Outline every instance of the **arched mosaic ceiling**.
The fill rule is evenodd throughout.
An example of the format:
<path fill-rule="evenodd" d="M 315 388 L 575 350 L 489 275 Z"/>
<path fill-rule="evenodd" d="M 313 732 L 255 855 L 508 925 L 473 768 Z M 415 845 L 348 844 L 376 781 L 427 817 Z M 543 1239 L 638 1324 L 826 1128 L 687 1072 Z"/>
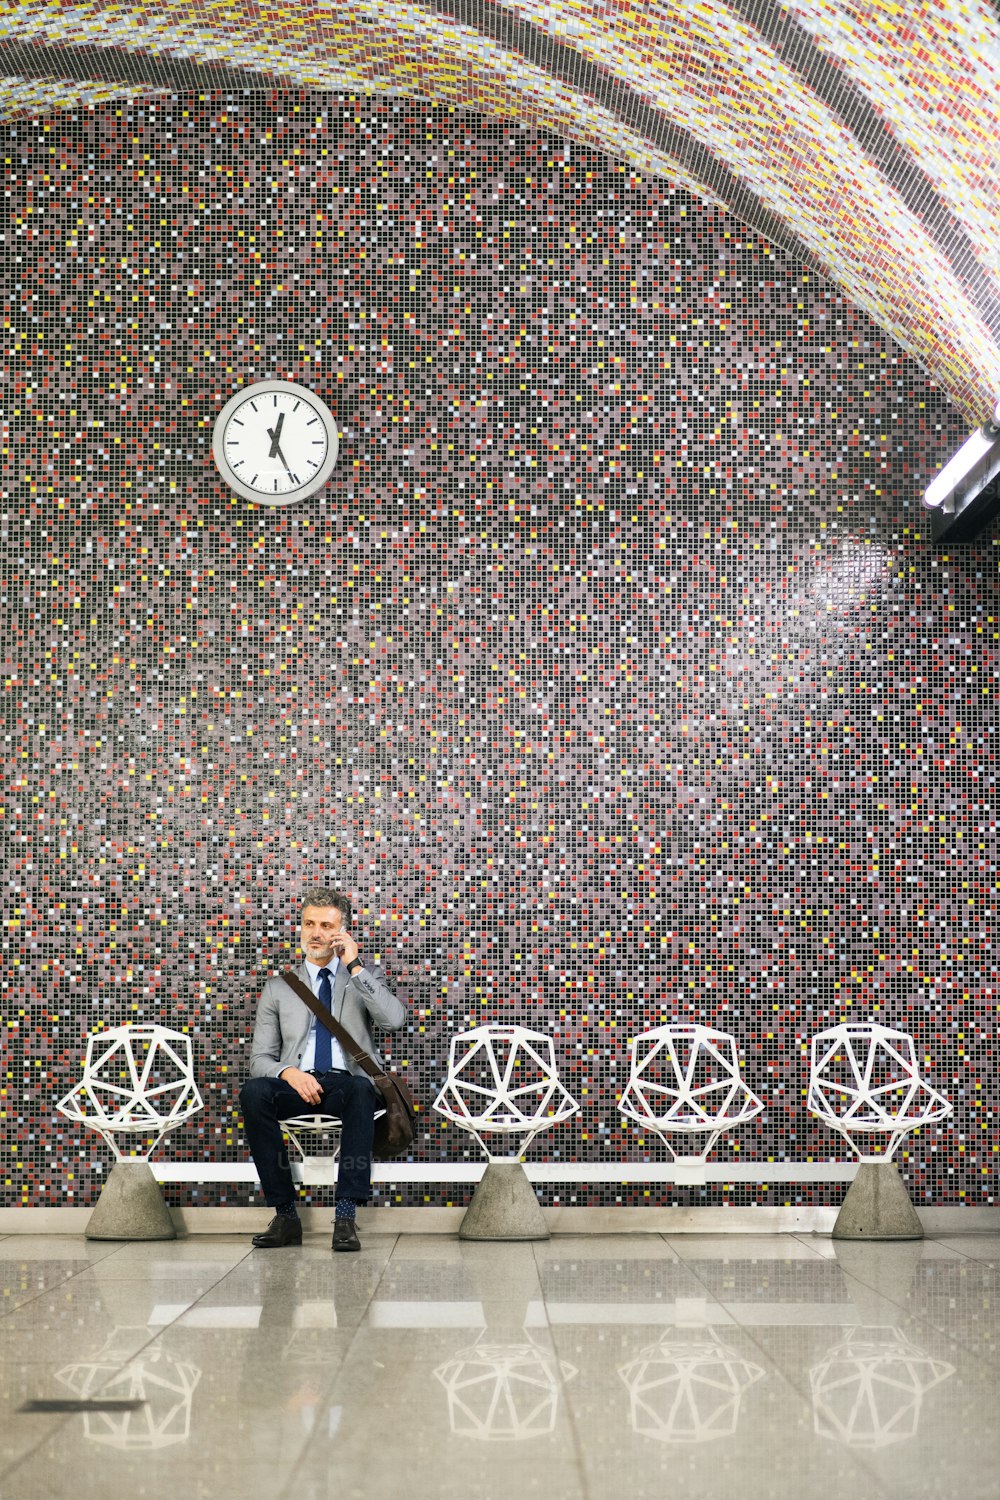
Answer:
<path fill-rule="evenodd" d="M 305 87 L 405 94 L 545 127 L 669 179 L 720 205 L 836 282 L 915 355 L 972 421 L 982 420 L 1000 392 L 1000 261 L 995 224 L 1000 203 L 1000 24 L 988 0 L 919 0 L 906 6 L 885 0 L 661 0 L 427 0 L 333 0 L 263 5 L 254 0 L 0 0 L 1 103 L 7 116 L 43 114 L 108 98 L 192 89 Z"/>

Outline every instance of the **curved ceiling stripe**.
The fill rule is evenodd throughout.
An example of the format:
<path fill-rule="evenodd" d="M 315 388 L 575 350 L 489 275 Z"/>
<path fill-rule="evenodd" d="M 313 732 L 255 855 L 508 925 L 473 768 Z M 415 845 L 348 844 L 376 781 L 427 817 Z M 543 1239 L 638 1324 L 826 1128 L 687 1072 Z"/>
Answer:
<path fill-rule="evenodd" d="M 907 7 L 905 24 L 909 46 L 891 46 L 886 27 L 897 24 L 892 4 L 869 5 L 864 16 L 859 5 L 827 0 L 788 0 L 798 22 L 822 48 L 840 60 L 882 118 L 886 130 L 910 155 L 947 204 L 948 212 L 963 224 L 969 244 L 994 276 L 1000 275 L 1000 251 L 995 234 L 996 203 L 1000 180 L 997 163 L 997 142 L 1000 137 L 1000 26 L 993 8 L 979 3 L 920 4 Z M 961 131 L 952 118 L 956 100 L 960 99 Z"/>
<path fill-rule="evenodd" d="M 972 324 L 982 317 L 986 326 L 986 359 L 996 369 L 995 335 L 1000 333 L 1000 299 L 996 283 L 980 269 L 973 245 L 946 206 L 938 200 L 918 164 L 900 150 L 891 132 L 880 123 L 879 113 L 836 62 L 826 58 L 789 13 L 789 6 L 761 4 L 759 0 L 736 0 L 744 21 L 756 23 L 748 35 L 764 36 L 779 57 L 796 71 L 829 109 L 843 121 L 921 226 L 917 232 L 927 235 L 945 255 L 971 304 Z M 555 71 L 559 65 L 559 49 L 547 35 L 539 45 L 540 31 L 524 24 L 522 17 L 531 9 L 526 5 L 500 7 L 484 7 L 475 0 L 434 0 L 433 9 L 466 20 L 491 18 L 490 31 Z M 562 25 L 556 8 L 547 4 L 534 19 L 551 23 L 555 37 L 570 39 L 580 44 L 608 42 L 607 26 L 587 25 L 579 13 L 572 25 Z M 720 183 L 721 157 L 710 173 L 700 164 L 694 175 L 722 201 L 759 229 L 761 218 L 743 203 L 736 207 L 732 181 Z M 702 17 L 701 25 L 692 24 L 691 30 L 707 39 L 711 58 L 718 62 L 715 21 L 722 7 L 672 6 L 679 23 Z M 652 33 L 658 42 L 672 30 L 659 22 L 658 12 L 671 7 L 625 7 L 645 37 Z M 898 308 L 864 294 L 871 271 L 866 270 L 863 280 L 851 289 L 884 322 L 898 326 Z M 583 77 L 575 52 L 560 70 L 600 97 L 601 88 Z M 839 263 L 820 251 L 818 263 L 838 280 L 843 276 Z M 779 238 L 789 249 L 803 241 L 785 214 L 789 226 Z M 919 340 L 903 340 L 942 377 Z M 978 402 L 992 405 L 992 386 L 987 379 Z M 620 61 L 621 47 L 616 47 L 614 56 L 602 59 L 609 71 Z M 954 389 L 956 368 L 951 360 L 945 379 Z M 876 195 L 873 208 L 879 221 L 882 215 L 881 197 Z M 937 320 L 933 319 L 935 345 L 939 340 Z M 907 244 L 904 256 L 913 256 L 913 247 Z M 908 241 L 911 225 L 903 225 Z M 641 69 L 632 70 L 632 77 L 640 77 Z M 955 312 L 962 317 L 960 301 Z"/>
<path fill-rule="evenodd" d="M 0 44 L 0 55 L 9 69 L 7 84 L 20 76 L 37 81 L 40 91 L 46 79 L 51 92 L 47 102 L 54 109 L 92 102 L 91 93 L 103 100 L 119 97 L 153 97 L 164 92 L 215 89 L 279 88 L 288 86 L 287 79 L 270 72 L 227 67 L 214 62 L 207 84 L 205 67 L 188 59 L 165 56 L 152 60 L 111 46 L 27 44 L 9 40 Z M 84 74 L 88 82 L 79 81 Z"/>
<path fill-rule="evenodd" d="M 776 243 L 804 256 L 805 249 L 782 221 L 762 210 L 759 202 L 684 130 L 619 83 L 617 112 L 600 104 L 602 79 L 592 66 L 573 54 L 570 65 L 550 69 L 557 80 L 585 74 L 583 81 L 593 90 L 593 106 L 587 99 L 554 85 L 548 69 L 538 72 L 519 63 L 514 71 L 508 53 L 488 45 L 484 51 L 482 34 L 470 29 L 465 39 L 482 76 L 464 91 L 443 89 L 440 73 L 434 79 L 434 97 L 449 96 L 467 107 L 497 113 L 497 99 L 502 99 L 500 112 L 557 130 L 640 167 L 671 176 L 692 192 L 731 210 Z M 156 65 L 149 70 L 151 81 L 180 87 L 206 87 L 206 66 L 194 66 L 194 34 L 188 28 L 160 29 L 151 38 L 133 28 L 100 45 L 72 46 L 69 36 L 63 41 L 59 27 L 45 27 L 46 42 L 27 45 L 7 40 L 3 49 L 12 66 L 25 73 L 56 78 L 73 72 L 73 64 L 85 64 L 95 78 L 128 77 L 132 61 L 121 51 L 121 38 Z M 210 86 L 252 86 L 262 79 L 271 87 L 282 81 L 276 76 L 279 61 L 286 61 L 284 81 L 332 89 L 372 87 L 367 35 L 359 43 L 355 54 L 342 51 L 334 72 L 323 58 L 299 72 L 287 66 L 287 53 L 277 58 L 259 40 L 259 30 L 246 34 L 229 31 L 230 51 L 243 59 L 254 58 L 238 70 L 214 59 L 210 65 Z M 89 37 L 97 30 L 89 13 L 101 7 L 75 8 L 73 17 L 61 16 L 70 37 L 78 26 Z M 543 38 L 544 47 L 525 47 L 525 53 L 542 51 L 546 64 L 558 61 L 558 50 Z M 707 186 L 707 174 L 711 168 L 725 185 L 722 193 Z M 419 40 L 408 8 L 405 29 L 414 45 Z M 370 5 L 372 18 L 385 17 L 385 5 Z M 401 81 L 408 86 L 400 92 L 417 93 L 412 76 Z M 520 45 L 531 38 L 519 27 L 515 39 Z M 510 82 L 515 76 L 522 86 L 518 92 Z M 412 59 L 414 48 L 407 46 L 406 57 Z M 456 14 L 468 4 L 450 7 Z M 379 86 L 386 87 L 384 71 Z"/>
<path fill-rule="evenodd" d="M 1000 332 L 1000 287 L 994 274 L 1000 263 L 991 235 L 983 236 L 983 224 L 966 215 L 964 202 L 953 205 L 949 184 L 928 170 L 929 155 L 915 131 L 907 132 L 907 122 L 887 114 L 884 91 L 873 85 L 864 57 L 859 60 L 856 80 L 852 60 L 841 56 L 843 49 L 828 48 L 828 35 L 817 19 L 830 7 L 793 0 L 782 7 L 762 7 L 758 0 L 729 0 L 730 9 L 755 26 L 786 64 L 802 78 L 851 133 L 936 244 L 965 283 L 971 299 L 994 333 Z M 809 17 L 815 37 L 791 11 Z"/>
<path fill-rule="evenodd" d="M 607 152 L 609 140 L 614 142 L 614 154 L 636 168 L 667 176 L 699 197 L 727 208 L 734 200 L 745 223 L 755 214 L 755 230 L 805 258 L 806 252 L 783 222 L 765 212 L 750 193 L 732 178 L 725 199 L 706 187 L 703 175 L 714 165 L 708 153 L 677 127 L 638 101 L 636 129 L 622 125 L 621 117 L 596 105 L 582 105 L 576 93 L 555 88 L 545 74 L 537 78 L 521 70 L 532 90 L 528 97 L 532 107 L 514 111 L 515 117 L 530 116 L 529 120 Z M 176 89 L 279 87 L 290 83 L 358 93 L 372 86 L 365 51 L 355 67 L 342 61 L 335 71 L 319 63 L 296 74 L 286 67 L 284 77 L 277 77 L 264 46 L 252 49 L 238 36 L 235 45 L 242 56 L 256 49 L 261 66 L 232 68 L 216 61 L 207 66 L 193 60 L 186 35 L 181 37 L 183 47 L 159 55 L 154 48 L 165 40 L 160 32 L 158 44 L 132 39 L 146 61 L 150 95 L 156 92 L 154 84 Z M 114 79 L 127 80 L 134 72 L 135 59 L 116 44 L 72 46 L 60 42 L 24 44 L 8 40 L 2 46 L 8 64 L 27 75 L 47 80 L 52 91 L 43 101 L 53 108 L 74 104 L 85 86 L 67 81 L 76 65 L 114 90 Z M 519 102 L 509 85 L 509 58 L 497 51 L 493 74 L 487 66 L 478 33 L 474 38 L 481 67 L 476 89 L 467 107 L 486 111 L 503 87 L 507 101 Z M 658 152 L 649 139 L 659 130 L 665 141 L 665 149 Z M 420 95 L 412 85 L 405 90 L 408 96 Z M 167 36 L 167 46 L 178 38 Z"/>
<path fill-rule="evenodd" d="M 928 368 L 970 416 L 980 416 L 1000 387 L 1000 317 L 992 249 L 978 246 L 983 207 L 996 201 L 990 130 L 955 101 L 961 88 L 995 121 L 996 93 L 983 0 L 923 0 L 908 11 L 885 0 L 731 0 L 660 0 L 549 0 L 544 4 L 465 0 L 407 3 L 301 4 L 267 12 L 249 0 L 135 0 L 125 3 L 0 0 L 0 37 L 21 42 L 34 61 L 8 73 L 50 72 L 78 78 L 80 43 L 124 72 L 126 86 L 291 86 L 414 94 L 547 128 L 689 186 L 834 278 Z M 921 111 L 935 112 L 931 125 L 914 119 Z"/>
<path fill-rule="evenodd" d="M 634 77 L 651 58 L 656 66 L 646 71 L 654 103 L 672 116 L 684 110 L 689 128 L 717 161 L 736 163 L 734 173 L 748 181 L 763 204 L 789 224 L 823 269 L 894 334 L 974 416 L 991 409 L 1000 380 L 1000 346 L 948 261 L 928 238 L 921 224 L 844 127 L 747 24 L 718 3 L 711 10 L 711 46 L 697 50 L 698 27 L 682 27 L 689 14 L 687 5 L 667 2 L 646 7 L 645 18 L 658 22 L 651 37 L 632 47 L 636 33 L 587 40 L 586 47 L 602 65 L 623 64 Z M 941 339 L 941 306 L 947 310 L 951 341 Z M 739 104 L 731 108 L 732 94 L 732 72 L 738 72 Z M 808 197 L 800 191 L 804 175 L 811 185 Z M 520 5 L 521 14 L 532 13 L 531 3 Z"/>
<path fill-rule="evenodd" d="M 625 86 L 617 89 L 626 108 L 617 112 L 588 104 L 563 90 L 554 90 L 547 76 L 532 77 L 523 67 L 516 70 L 523 84 L 531 86 L 526 99 L 511 87 L 510 57 L 497 51 L 491 87 L 453 91 L 469 106 L 496 112 L 498 98 L 502 98 L 501 111 L 554 129 L 662 175 L 670 175 L 694 193 L 728 208 L 768 238 L 804 258 L 807 252 L 785 223 L 763 210 L 757 200 L 682 129 L 645 104 Z M 27 45 L 9 40 L 3 45 L 9 67 L 26 74 L 57 79 L 85 68 L 94 79 L 130 78 L 133 70 L 128 54 L 120 52 L 117 37 L 100 45 L 71 46 L 55 40 Z M 129 42 L 154 64 L 150 79 L 181 88 L 206 87 L 204 68 L 191 61 L 191 34 L 158 32 L 153 38 L 131 35 Z M 210 86 L 248 86 L 262 79 L 272 86 L 280 82 L 264 45 L 255 45 L 255 37 L 239 34 L 231 39 L 241 59 L 257 53 L 254 63 L 235 70 L 215 60 L 210 65 Z M 285 67 L 285 80 L 328 88 L 371 88 L 372 80 L 367 66 L 367 37 L 356 59 L 342 55 L 338 70 L 304 67 L 299 74 Z M 574 74 L 596 74 L 585 80 L 597 97 L 603 86 L 594 69 L 573 54 L 570 65 L 551 69 L 556 76 L 568 79 Z M 73 19 L 89 37 L 96 29 L 92 22 L 80 17 L 78 6 Z M 480 33 L 469 33 L 481 67 L 485 64 Z M 558 48 L 546 45 L 543 58 L 547 68 L 559 60 Z M 53 82 L 52 107 L 72 102 Z M 707 184 L 709 169 L 724 180 L 716 192 Z M 515 39 L 521 45 L 530 40 L 520 26 Z M 470 7 L 464 2 L 449 8 L 454 13 Z M 437 77 L 435 94 L 446 93 Z M 407 92 L 418 92 L 409 78 Z M 539 47 L 525 47 L 525 52 L 538 53 Z M 627 128 L 619 122 L 628 114 Z"/>
<path fill-rule="evenodd" d="M 101 82 L 87 71 L 84 78 L 52 75 L 47 70 L 37 75 L 19 76 L 15 73 L 0 78 L 0 118 L 51 113 L 67 106 L 67 99 L 84 108 L 114 101 L 155 99 L 159 95 L 169 96 L 173 90 L 169 87 L 157 89 L 145 83 L 130 86 L 122 82 L 120 72 L 115 72 L 111 81 Z"/>

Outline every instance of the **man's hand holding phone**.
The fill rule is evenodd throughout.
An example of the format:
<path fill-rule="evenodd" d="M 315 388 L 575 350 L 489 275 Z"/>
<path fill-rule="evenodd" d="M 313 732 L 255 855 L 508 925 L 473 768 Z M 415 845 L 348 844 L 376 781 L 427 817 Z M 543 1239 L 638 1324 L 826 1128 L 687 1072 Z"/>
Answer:
<path fill-rule="evenodd" d="M 357 943 L 349 932 L 337 933 L 333 940 L 333 948 L 341 963 L 348 967 L 359 957 L 359 951 Z"/>

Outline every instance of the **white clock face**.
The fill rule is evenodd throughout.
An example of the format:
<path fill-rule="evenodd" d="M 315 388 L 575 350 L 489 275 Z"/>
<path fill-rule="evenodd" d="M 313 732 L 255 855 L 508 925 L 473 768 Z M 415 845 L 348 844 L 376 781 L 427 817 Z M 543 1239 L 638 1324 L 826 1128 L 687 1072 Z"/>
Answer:
<path fill-rule="evenodd" d="M 242 389 L 225 404 L 216 420 L 213 438 L 213 452 L 220 474 L 234 491 L 255 502 L 279 505 L 291 504 L 315 492 L 328 480 L 337 458 L 338 432 L 332 415 L 322 400 L 304 387 L 285 381 L 263 381 Z"/>

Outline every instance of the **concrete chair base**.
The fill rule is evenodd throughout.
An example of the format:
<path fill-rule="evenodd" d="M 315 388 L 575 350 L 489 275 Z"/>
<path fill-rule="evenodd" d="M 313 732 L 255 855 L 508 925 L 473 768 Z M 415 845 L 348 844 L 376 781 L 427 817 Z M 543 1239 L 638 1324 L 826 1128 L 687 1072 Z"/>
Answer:
<path fill-rule="evenodd" d="M 489 1162 L 459 1228 L 459 1238 L 469 1240 L 519 1241 L 549 1239 L 549 1232 L 535 1193 L 520 1162 Z"/>
<path fill-rule="evenodd" d="M 923 1238 L 923 1229 L 895 1162 L 890 1160 L 883 1162 L 861 1162 L 855 1179 L 848 1191 L 832 1231 L 832 1238 L 856 1240 L 914 1240 Z"/>
<path fill-rule="evenodd" d="M 86 1227 L 85 1235 L 88 1239 L 138 1241 L 175 1239 L 176 1230 L 160 1190 L 147 1161 L 130 1162 L 118 1161 L 114 1165 Z"/>

